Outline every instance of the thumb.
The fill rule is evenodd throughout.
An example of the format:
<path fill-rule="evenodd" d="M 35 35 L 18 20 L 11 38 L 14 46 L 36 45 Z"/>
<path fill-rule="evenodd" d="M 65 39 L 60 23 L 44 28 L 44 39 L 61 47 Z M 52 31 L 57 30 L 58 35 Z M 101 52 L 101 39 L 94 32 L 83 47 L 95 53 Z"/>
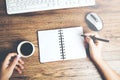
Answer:
<path fill-rule="evenodd" d="M 18 61 L 20 57 L 18 55 L 13 61 L 10 67 L 10 70 L 14 70 L 15 67 L 18 62 Z"/>
<path fill-rule="evenodd" d="M 90 46 L 94 46 L 94 42 L 93 41 L 90 37 L 86 37 L 86 40 Z"/>

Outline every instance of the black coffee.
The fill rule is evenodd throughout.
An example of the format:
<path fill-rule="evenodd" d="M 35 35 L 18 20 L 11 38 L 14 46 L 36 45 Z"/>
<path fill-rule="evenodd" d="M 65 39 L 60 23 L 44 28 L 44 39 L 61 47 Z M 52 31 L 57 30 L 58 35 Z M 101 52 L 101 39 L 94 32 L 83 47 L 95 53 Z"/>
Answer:
<path fill-rule="evenodd" d="M 31 44 L 29 43 L 25 43 L 22 45 L 20 50 L 23 55 L 26 56 L 30 55 L 33 51 L 33 48 Z"/>

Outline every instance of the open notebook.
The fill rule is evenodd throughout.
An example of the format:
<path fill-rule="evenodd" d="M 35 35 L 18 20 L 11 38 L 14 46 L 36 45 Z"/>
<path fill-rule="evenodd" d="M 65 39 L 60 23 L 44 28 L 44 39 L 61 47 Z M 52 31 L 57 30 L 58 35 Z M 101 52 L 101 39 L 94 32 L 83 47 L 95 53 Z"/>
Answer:
<path fill-rule="evenodd" d="M 81 27 L 74 27 L 72 28 L 65 28 L 61 29 L 49 30 L 38 31 L 38 37 L 39 45 L 40 61 L 41 63 L 48 62 L 63 60 L 67 60 L 74 59 L 84 58 L 86 57 L 86 53 L 84 45 L 84 38 L 80 35 L 83 34 L 83 28 Z"/>

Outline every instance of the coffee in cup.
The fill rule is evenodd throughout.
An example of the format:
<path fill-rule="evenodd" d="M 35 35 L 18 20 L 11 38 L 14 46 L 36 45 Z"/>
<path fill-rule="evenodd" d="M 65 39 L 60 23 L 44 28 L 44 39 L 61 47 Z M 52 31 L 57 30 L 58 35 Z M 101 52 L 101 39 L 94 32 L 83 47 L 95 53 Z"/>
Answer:
<path fill-rule="evenodd" d="M 28 57 L 32 56 L 35 51 L 35 47 L 34 46 L 31 42 L 27 41 L 23 41 L 19 43 L 17 49 L 18 55 L 21 57 Z"/>

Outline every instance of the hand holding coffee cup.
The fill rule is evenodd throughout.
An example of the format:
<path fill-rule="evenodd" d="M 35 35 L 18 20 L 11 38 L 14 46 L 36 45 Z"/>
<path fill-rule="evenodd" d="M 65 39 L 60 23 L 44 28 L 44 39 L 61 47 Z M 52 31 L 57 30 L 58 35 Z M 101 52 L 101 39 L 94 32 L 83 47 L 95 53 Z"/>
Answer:
<path fill-rule="evenodd" d="M 17 49 L 18 54 L 21 58 L 22 57 L 26 58 L 32 56 L 35 51 L 35 47 L 34 46 L 31 42 L 27 41 L 23 41 L 19 43 Z"/>

